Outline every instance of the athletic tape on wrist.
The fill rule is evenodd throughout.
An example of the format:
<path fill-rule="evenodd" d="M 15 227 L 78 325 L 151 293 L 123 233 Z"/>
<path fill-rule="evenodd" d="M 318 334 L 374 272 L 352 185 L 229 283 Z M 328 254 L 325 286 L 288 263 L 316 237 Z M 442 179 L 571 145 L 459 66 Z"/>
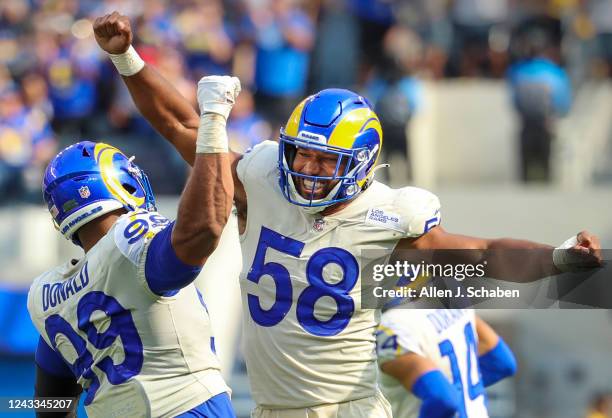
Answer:
<path fill-rule="evenodd" d="M 573 247 L 578 244 L 577 236 L 573 236 L 567 240 L 562 244 L 554 249 L 552 254 L 553 260 L 553 264 L 560 270 L 564 272 L 571 271 L 572 269 L 571 264 L 572 258 L 567 250 Z"/>
<path fill-rule="evenodd" d="M 226 128 L 226 120 L 222 115 L 206 112 L 200 118 L 200 122 L 197 135 L 196 149 L 196 153 L 221 153 L 228 152 L 228 138 Z"/>
<path fill-rule="evenodd" d="M 117 69 L 120 74 L 124 76 L 130 76 L 135 74 L 139 72 L 144 67 L 145 63 L 141 58 L 131 44 L 127 51 L 121 54 L 108 54 L 111 60 Z"/>

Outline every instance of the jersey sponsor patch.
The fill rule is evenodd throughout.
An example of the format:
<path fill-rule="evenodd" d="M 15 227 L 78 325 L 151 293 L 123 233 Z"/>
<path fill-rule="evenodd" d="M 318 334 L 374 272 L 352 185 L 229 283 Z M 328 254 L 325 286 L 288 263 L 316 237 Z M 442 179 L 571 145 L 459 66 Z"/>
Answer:
<path fill-rule="evenodd" d="M 397 214 L 378 208 L 370 208 L 366 215 L 365 223 L 367 224 L 374 225 L 393 230 L 400 232 L 405 232 L 401 226 L 401 217 Z"/>

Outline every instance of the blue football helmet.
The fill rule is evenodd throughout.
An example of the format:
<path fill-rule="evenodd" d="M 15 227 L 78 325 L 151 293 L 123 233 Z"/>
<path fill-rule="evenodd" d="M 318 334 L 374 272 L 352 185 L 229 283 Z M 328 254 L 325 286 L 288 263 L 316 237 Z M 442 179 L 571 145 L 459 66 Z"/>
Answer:
<path fill-rule="evenodd" d="M 143 209 L 149 211 L 156 210 L 152 189 L 145 173 L 118 149 L 108 144 L 83 141 L 68 147 L 59 153 L 49 164 L 44 175 L 42 192 L 55 226 L 67 239 L 71 239 L 75 244 L 80 245 L 76 231 L 85 224 L 109 212 L 123 208 L 128 211 Z"/>
<path fill-rule="evenodd" d="M 379 119 L 365 98 L 353 92 L 343 89 L 327 89 L 305 99 L 294 110 L 280 135 L 279 154 L 280 184 L 283 194 L 289 202 L 304 207 L 307 212 L 316 213 L 330 205 L 354 198 L 369 185 L 373 178 L 375 166 L 382 146 L 382 129 Z M 336 155 L 338 159 L 335 172 L 332 176 L 319 176 L 305 175 L 292 169 L 297 148 L 306 148 Z M 324 198 L 318 199 L 304 197 L 296 190 L 295 181 L 298 177 L 314 181 L 313 190 L 319 181 L 337 181 L 336 185 Z"/>

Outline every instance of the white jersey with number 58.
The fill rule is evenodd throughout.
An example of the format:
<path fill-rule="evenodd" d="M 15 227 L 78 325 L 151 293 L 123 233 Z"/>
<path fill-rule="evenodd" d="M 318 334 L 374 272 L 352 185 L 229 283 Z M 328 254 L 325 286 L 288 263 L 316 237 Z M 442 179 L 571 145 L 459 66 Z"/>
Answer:
<path fill-rule="evenodd" d="M 240 278 L 244 308 L 245 356 L 254 399 L 259 406 L 266 408 L 303 408 L 317 405 L 338 403 L 374 396 L 377 389 L 377 371 L 374 333 L 380 317 L 380 310 L 361 308 L 361 269 L 365 264 L 384 263 L 400 239 L 419 236 L 440 221 L 438 197 L 421 189 L 409 188 L 395 190 L 376 182 L 344 208 L 330 216 L 311 215 L 284 199 L 279 185 L 278 144 L 267 140 L 244 155 L 238 166 L 238 175 L 247 193 L 248 211 L 246 230 L 242 236 L 243 269 Z"/>
<path fill-rule="evenodd" d="M 486 399 L 478 368 L 478 339 L 475 327 L 475 317 L 473 309 L 438 309 L 437 310 L 394 308 L 383 313 L 381 323 L 377 332 L 377 351 L 380 365 L 407 353 L 414 353 L 430 359 L 454 386 L 460 395 L 458 418 L 487 418 Z M 381 372 L 380 377 L 382 391 L 392 405 L 394 418 L 415 418 L 419 416 L 421 401 L 404 387 L 399 381 Z"/>

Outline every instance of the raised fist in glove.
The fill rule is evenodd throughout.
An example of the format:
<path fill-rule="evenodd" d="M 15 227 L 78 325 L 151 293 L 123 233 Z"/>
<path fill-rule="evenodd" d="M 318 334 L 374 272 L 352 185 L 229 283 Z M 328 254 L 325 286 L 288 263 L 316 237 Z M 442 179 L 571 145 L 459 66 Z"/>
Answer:
<path fill-rule="evenodd" d="M 205 113 L 215 113 L 220 115 L 227 119 L 232 108 L 241 90 L 240 80 L 236 77 L 226 76 L 207 76 L 200 79 L 198 83 L 197 97 L 201 116 Z"/>

